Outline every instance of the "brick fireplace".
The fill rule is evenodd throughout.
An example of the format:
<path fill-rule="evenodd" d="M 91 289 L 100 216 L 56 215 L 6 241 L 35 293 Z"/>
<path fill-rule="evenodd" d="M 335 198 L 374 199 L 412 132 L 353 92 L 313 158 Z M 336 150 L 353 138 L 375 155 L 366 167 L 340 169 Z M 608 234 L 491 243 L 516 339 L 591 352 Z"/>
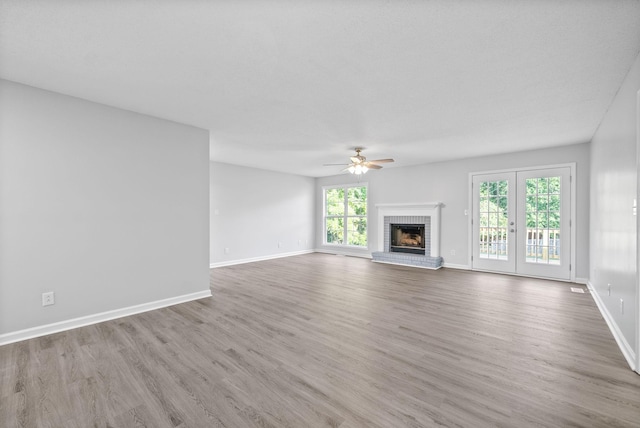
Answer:
<path fill-rule="evenodd" d="M 414 266 L 433 269 L 439 269 L 442 265 L 442 257 L 440 257 L 440 211 L 441 203 L 401 204 L 377 204 L 378 218 L 378 250 L 372 253 L 373 262 L 379 262 Z"/>

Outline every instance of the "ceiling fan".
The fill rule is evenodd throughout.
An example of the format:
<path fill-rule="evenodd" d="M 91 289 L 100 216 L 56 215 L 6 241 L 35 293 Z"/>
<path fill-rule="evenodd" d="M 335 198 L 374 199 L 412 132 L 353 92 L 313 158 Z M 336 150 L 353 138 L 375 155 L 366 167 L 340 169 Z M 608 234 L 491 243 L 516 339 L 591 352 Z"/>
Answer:
<path fill-rule="evenodd" d="M 357 147 L 355 149 L 357 155 L 350 157 L 351 163 L 347 164 L 324 164 L 324 166 L 328 166 L 339 165 L 347 167 L 341 171 L 347 171 L 353 174 L 359 175 L 366 173 L 370 169 L 379 169 L 384 168 L 378 164 L 385 163 L 389 163 L 394 162 L 394 159 L 382 159 L 367 161 L 366 157 L 360 154 L 363 148 Z"/>

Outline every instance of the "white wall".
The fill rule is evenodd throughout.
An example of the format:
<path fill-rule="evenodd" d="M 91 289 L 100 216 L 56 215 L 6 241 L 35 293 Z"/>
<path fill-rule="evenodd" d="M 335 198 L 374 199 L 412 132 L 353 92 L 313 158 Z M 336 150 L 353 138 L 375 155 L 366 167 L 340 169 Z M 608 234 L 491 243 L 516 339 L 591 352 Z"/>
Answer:
<path fill-rule="evenodd" d="M 208 272 L 208 132 L 203 130 L 6 81 L 0 81 L 0 344 L 22 336 L 19 332 L 47 333 L 43 326 L 135 306 L 209 291 Z M 55 291 L 55 306 L 41 307 L 41 293 Z"/>
<path fill-rule="evenodd" d="M 637 349 L 636 333 L 637 297 L 636 245 L 637 241 L 636 224 L 637 217 L 632 212 L 633 200 L 637 198 L 637 146 L 636 128 L 638 121 L 638 114 L 636 104 L 637 93 L 640 88 L 640 57 L 637 58 L 592 140 L 591 174 L 591 243 L 590 247 L 591 285 L 599 300 L 603 314 L 608 320 L 623 350 L 627 350 L 627 358 L 633 357 L 633 349 Z M 620 299 L 624 299 L 624 314 L 620 309 Z M 606 288 L 611 283 L 611 296 Z"/>
<path fill-rule="evenodd" d="M 551 149 L 546 149 L 502 155 L 482 157 L 401 168 L 387 168 L 367 173 L 361 180 L 369 184 L 369 214 L 368 218 L 369 230 L 369 248 L 359 253 L 366 255 L 375 250 L 378 237 L 376 228 L 377 218 L 375 204 L 384 203 L 444 202 L 441 214 L 441 253 L 447 266 L 468 267 L 469 253 L 469 218 L 464 213 L 465 209 L 469 209 L 469 173 L 513 168 L 517 168 L 574 162 L 577 163 L 577 205 L 576 224 L 578 237 L 577 244 L 576 277 L 582 279 L 587 279 L 589 262 L 588 254 L 589 234 L 589 144 L 580 144 Z M 319 250 L 340 252 L 334 247 L 323 245 L 322 214 L 322 186 L 357 182 L 357 177 L 347 174 L 317 179 L 317 214 L 319 219 L 316 231 L 316 238 Z M 451 250 L 455 250 L 456 256 L 451 256 Z M 354 254 L 359 252 L 351 250 Z"/>
<path fill-rule="evenodd" d="M 311 178 L 214 162 L 210 162 L 210 262 L 212 267 L 293 254 L 314 249 L 315 216 L 314 185 L 315 179 Z M 225 247 L 230 251 L 225 254 Z"/>

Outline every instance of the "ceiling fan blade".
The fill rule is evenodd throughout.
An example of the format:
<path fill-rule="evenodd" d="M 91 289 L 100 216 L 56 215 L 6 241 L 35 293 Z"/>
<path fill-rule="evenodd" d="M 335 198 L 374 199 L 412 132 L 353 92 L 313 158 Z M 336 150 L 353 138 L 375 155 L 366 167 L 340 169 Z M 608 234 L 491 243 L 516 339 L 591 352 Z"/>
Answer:
<path fill-rule="evenodd" d="M 338 164 L 337 163 L 335 164 L 323 164 L 323 166 L 341 166 L 350 165 L 348 164 L 342 163 Z"/>
<path fill-rule="evenodd" d="M 369 169 L 382 169 L 383 167 L 379 165 L 378 165 L 368 162 L 364 165 Z"/>
<path fill-rule="evenodd" d="M 372 160 L 367 162 L 377 164 L 384 163 L 389 163 L 394 162 L 394 159 L 379 159 L 377 160 Z"/>

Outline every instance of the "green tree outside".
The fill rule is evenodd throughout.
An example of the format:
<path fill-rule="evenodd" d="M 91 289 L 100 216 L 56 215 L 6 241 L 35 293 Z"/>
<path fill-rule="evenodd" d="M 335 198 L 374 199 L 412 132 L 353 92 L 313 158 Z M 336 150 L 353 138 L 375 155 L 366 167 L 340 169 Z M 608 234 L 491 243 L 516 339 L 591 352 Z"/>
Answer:
<path fill-rule="evenodd" d="M 325 194 L 325 208 L 326 242 L 333 244 L 343 244 L 367 247 L 367 186 L 358 187 L 338 188 L 326 189 Z"/>
<path fill-rule="evenodd" d="M 526 179 L 526 200 L 525 209 L 527 236 L 527 257 L 543 261 L 552 260 L 558 260 L 560 229 L 560 199 L 561 177 L 539 177 Z M 507 234 L 509 217 L 508 206 L 508 184 L 506 180 L 481 183 L 479 191 L 480 200 L 479 211 L 480 253 L 488 257 L 497 257 L 506 256 L 507 246 Z"/>

